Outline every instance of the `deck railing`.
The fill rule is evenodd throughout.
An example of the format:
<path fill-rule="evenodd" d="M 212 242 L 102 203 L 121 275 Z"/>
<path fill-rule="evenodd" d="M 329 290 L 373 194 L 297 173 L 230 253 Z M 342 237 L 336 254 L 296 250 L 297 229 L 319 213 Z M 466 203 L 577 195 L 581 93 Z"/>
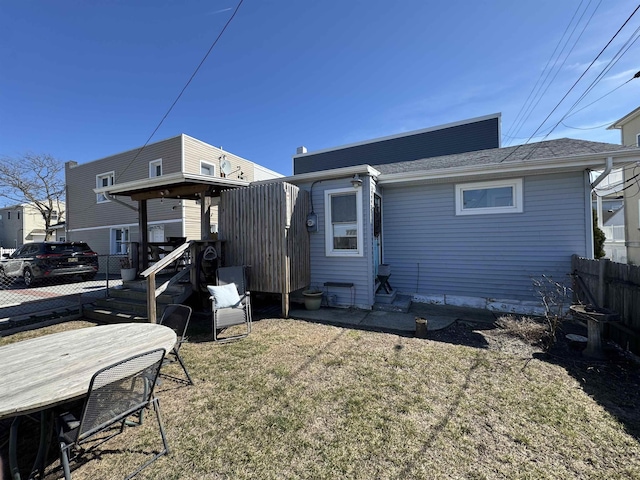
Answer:
<path fill-rule="evenodd" d="M 191 246 L 195 242 L 189 241 L 177 247 L 154 264 L 142 272 L 140 276 L 146 279 L 147 285 L 147 312 L 149 323 L 157 323 L 157 309 L 156 298 L 160 295 L 172 284 L 176 283 L 183 277 L 189 274 L 193 264 L 188 264 L 184 269 L 177 269 L 177 273 L 169 280 L 156 287 L 156 274 L 173 263 L 178 261 Z"/>

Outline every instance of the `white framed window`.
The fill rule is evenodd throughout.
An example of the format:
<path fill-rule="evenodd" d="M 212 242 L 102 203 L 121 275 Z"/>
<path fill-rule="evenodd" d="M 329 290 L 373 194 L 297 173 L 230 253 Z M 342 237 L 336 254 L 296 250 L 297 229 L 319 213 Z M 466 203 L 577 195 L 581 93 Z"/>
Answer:
<path fill-rule="evenodd" d="M 111 254 L 127 254 L 129 247 L 129 227 L 123 227 L 121 228 L 111 228 L 110 243 Z"/>
<path fill-rule="evenodd" d="M 334 189 L 325 191 L 325 222 L 326 256 L 363 256 L 363 234 L 362 189 L 351 188 Z"/>
<path fill-rule="evenodd" d="M 636 142 L 636 146 L 640 146 L 640 133 L 637 134 Z"/>
<path fill-rule="evenodd" d="M 157 177 L 162 176 L 162 159 L 159 159 L 149 162 L 149 178 Z"/>
<path fill-rule="evenodd" d="M 508 180 L 504 180 L 481 182 L 462 184 L 457 184 L 455 188 L 456 199 L 456 215 L 492 214 L 505 213 L 521 213 L 523 210 L 523 184 L 522 179 L 512 179 Z"/>
<path fill-rule="evenodd" d="M 211 163 L 200 160 L 200 174 L 203 175 L 211 176 L 215 176 L 215 165 Z"/>
<path fill-rule="evenodd" d="M 113 172 L 108 172 L 101 174 L 96 175 L 96 188 L 100 188 L 109 186 L 114 185 L 115 172 L 111 171 Z M 99 203 L 110 202 L 105 196 L 99 192 L 96 196 L 96 202 Z"/>

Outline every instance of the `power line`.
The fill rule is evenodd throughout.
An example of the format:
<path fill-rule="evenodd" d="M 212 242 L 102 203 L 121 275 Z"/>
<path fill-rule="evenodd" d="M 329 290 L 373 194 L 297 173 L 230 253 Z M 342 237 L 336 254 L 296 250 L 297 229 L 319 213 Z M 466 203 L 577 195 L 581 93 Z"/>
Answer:
<path fill-rule="evenodd" d="M 639 4 L 622 25 L 587 67 L 577 80 L 573 84 L 564 96 L 560 100 L 539 126 L 537 128 L 525 143 L 526 144 L 535 136 L 551 116 L 559 107 L 562 103 L 586 74 L 622 30 L 640 8 Z M 520 145 L 515 149 L 499 162 L 502 163 L 515 153 L 522 145 Z M 561 123 L 559 122 L 546 134 L 545 138 Z M 529 153 L 530 157 L 535 152 L 535 148 Z M 563 117 L 561 121 L 565 118 Z"/>
<path fill-rule="evenodd" d="M 556 105 L 537 129 L 536 129 L 531 137 L 537 133 L 540 129 L 557 109 L 560 105 L 573 90 L 576 86 L 586 74 L 612 42 L 640 8 L 640 5 L 638 5 L 631 15 L 627 19 L 602 49 L 585 70 Z M 546 135 L 548 135 L 552 132 L 550 132 Z"/>
<path fill-rule="evenodd" d="M 529 118 L 559 74 L 580 39 L 596 13 L 602 1 L 600 1 L 583 27 L 581 31 L 571 47 L 569 51 L 556 71 L 553 77 L 546 86 L 543 92 L 538 97 L 535 104 L 529 106 L 527 117 L 523 117 L 520 125 L 515 133 L 519 132 L 523 125 Z M 587 5 L 579 20 L 574 27 L 570 35 L 557 58 L 551 70 L 547 74 L 543 83 L 545 82 L 560 58 L 570 39 L 573 35 L 580 22 L 586 13 L 590 5 Z M 539 87 L 542 88 L 542 83 Z"/>
<path fill-rule="evenodd" d="M 169 108 L 146 141 L 126 167 L 122 171 L 114 181 L 121 177 L 135 161 L 143 150 L 148 144 L 173 109 L 200 69 L 230 24 L 233 20 L 244 0 L 240 0 L 232 14 L 214 41 L 182 89 Z"/>
<path fill-rule="evenodd" d="M 640 77 L 640 71 L 639 70 L 634 76 L 623 83 L 597 99 L 590 103 L 577 110 L 572 113 L 568 114 L 565 118 L 571 117 L 572 116 L 585 109 L 609 95 L 625 85 L 634 79 Z"/>

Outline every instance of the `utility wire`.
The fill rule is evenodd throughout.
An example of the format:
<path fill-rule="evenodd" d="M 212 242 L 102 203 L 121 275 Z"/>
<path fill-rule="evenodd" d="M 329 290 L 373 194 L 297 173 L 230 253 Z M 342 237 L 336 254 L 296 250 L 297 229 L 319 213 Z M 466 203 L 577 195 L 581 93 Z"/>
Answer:
<path fill-rule="evenodd" d="M 538 97 L 534 105 L 530 106 L 529 112 L 526 117 L 522 119 L 521 124 L 518 129 L 518 133 L 535 109 L 539 104 L 555 80 L 579 41 L 593 18 L 601 3 L 600 1 L 583 27 L 567 54 L 551 79 L 547 84 L 544 90 Z M 555 62 L 553 67 L 554 69 L 561 55 L 582 19 L 586 13 L 589 6 L 588 4 L 585 10 L 576 24 L 573 29 L 570 36 Z M 547 77 L 552 73 L 549 70 Z"/>
<path fill-rule="evenodd" d="M 541 124 L 534 132 L 534 136 L 558 108 L 560 105 L 567 97 L 595 63 L 617 36 L 626 25 L 640 8 L 640 5 L 638 5 L 631 15 L 627 19 L 602 49 L 576 81 L 562 98 L 556 105 Z M 551 133 L 550 131 L 547 135 Z"/>
<path fill-rule="evenodd" d="M 548 135 L 565 119 L 566 119 L 576 106 L 590 93 L 597 83 L 599 83 L 602 79 L 620 59 L 640 37 L 636 35 L 640 32 L 640 27 L 638 27 L 617 53 L 614 56 L 607 65 L 583 93 L 574 103 L 560 120 L 547 134 Z M 629 79 L 626 83 L 640 76 L 640 72 Z M 635 35 L 635 39 L 631 40 Z"/>
<path fill-rule="evenodd" d="M 548 67 L 555 55 L 569 29 L 582 5 L 583 1 L 581 1 L 564 31 L 554 50 L 546 63 L 537 80 L 517 114 L 511 127 L 504 136 L 515 139 L 517 137 L 509 135 L 513 132 L 513 135 L 517 135 L 517 133 L 521 127 L 516 128 L 520 123 L 520 116 L 524 117 L 525 113 L 529 108 L 528 103 L 532 96 L 536 91 L 540 82 L 544 75 Z M 544 81 L 540 85 L 540 89 L 544 82 Z M 560 56 L 562 52 L 558 55 Z"/>
<path fill-rule="evenodd" d="M 592 102 L 569 114 L 565 117 L 565 119 L 570 117 L 585 109 L 609 95 L 622 87 L 633 80 L 635 78 L 636 78 L 640 77 L 640 71 L 634 75 L 634 76 L 623 83 L 617 87 L 608 92 Z"/>
<path fill-rule="evenodd" d="M 607 43 L 575 82 L 538 127 L 537 128 L 525 143 L 526 144 L 535 136 L 551 116 L 558 108 L 585 75 L 622 30 L 640 8 L 639 4 L 634 11 L 630 15 Z M 522 145 L 522 144 L 515 149 L 502 159 L 499 163 L 502 163 L 515 153 Z M 534 148 L 529 156 L 533 155 Z M 553 129 L 544 137 L 549 135 Z M 554 128 L 555 129 L 559 123 L 559 121 Z"/>
<path fill-rule="evenodd" d="M 244 0 L 240 0 L 232 14 L 214 41 L 182 89 L 169 108 L 146 141 L 126 167 L 122 171 L 114 181 L 121 177 L 135 161 L 156 133 L 182 96 L 208 57 L 211 52 L 218 42 L 236 15 Z"/>

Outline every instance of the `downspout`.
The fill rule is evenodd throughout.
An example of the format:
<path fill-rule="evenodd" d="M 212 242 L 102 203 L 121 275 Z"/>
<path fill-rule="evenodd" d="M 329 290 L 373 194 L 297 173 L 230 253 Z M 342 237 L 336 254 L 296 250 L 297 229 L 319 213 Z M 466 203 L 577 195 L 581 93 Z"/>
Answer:
<path fill-rule="evenodd" d="M 605 166 L 605 170 L 591 183 L 591 188 L 592 190 L 596 188 L 604 179 L 611 172 L 613 165 L 613 158 L 611 157 L 607 157 Z"/>
<path fill-rule="evenodd" d="M 594 189 L 606 178 L 613 168 L 613 157 L 607 157 L 604 170 L 590 185 L 591 190 L 589 191 L 588 214 L 586 211 L 587 229 L 589 233 L 587 236 L 587 250 L 591 253 L 590 258 L 595 258 L 594 251 L 595 247 L 593 239 L 594 238 L 593 225 L 593 214 L 592 199 L 591 195 Z M 602 201 L 600 197 L 596 195 L 598 220 L 598 226 L 602 227 Z"/>
<path fill-rule="evenodd" d="M 120 200 L 115 196 L 113 196 L 108 192 L 104 192 L 103 195 L 109 200 L 133 210 L 137 212 L 138 208 L 135 207 L 124 202 Z"/>

